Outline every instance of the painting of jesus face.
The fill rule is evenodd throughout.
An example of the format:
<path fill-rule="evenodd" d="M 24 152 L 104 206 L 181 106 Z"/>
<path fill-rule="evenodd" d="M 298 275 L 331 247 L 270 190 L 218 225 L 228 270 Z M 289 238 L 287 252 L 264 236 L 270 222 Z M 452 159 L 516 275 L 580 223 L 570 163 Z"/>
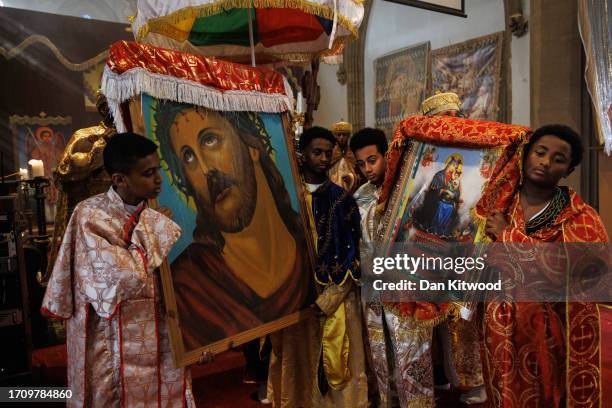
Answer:
<path fill-rule="evenodd" d="M 162 165 L 162 190 L 156 204 L 170 210 L 173 219 L 184 231 L 161 270 L 166 306 L 175 317 L 170 323 L 170 334 L 181 365 L 196 362 L 203 350 L 222 351 L 243 341 L 258 337 L 296 322 L 300 312 L 314 301 L 314 288 L 311 245 L 303 221 L 303 197 L 285 119 L 282 114 L 221 111 L 142 95 L 142 127 L 147 137 L 158 144 Z"/>

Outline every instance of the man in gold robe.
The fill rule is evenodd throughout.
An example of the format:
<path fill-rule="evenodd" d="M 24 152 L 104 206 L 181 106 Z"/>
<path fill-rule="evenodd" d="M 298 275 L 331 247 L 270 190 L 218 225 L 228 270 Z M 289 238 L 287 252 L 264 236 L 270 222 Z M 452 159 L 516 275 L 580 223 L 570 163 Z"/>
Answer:
<path fill-rule="evenodd" d="M 360 297 L 358 285 L 360 276 L 359 257 L 360 221 L 359 210 L 350 193 L 329 180 L 328 173 L 335 139 L 329 130 L 318 127 L 309 128 L 300 138 L 300 147 L 304 161 L 303 170 L 306 200 L 306 210 L 316 249 L 316 264 L 314 277 L 317 284 L 318 296 L 312 308 L 316 315 L 272 335 L 272 351 L 269 375 L 268 397 L 276 407 L 294 407 L 365 408 L 368 404 Z"/>
<path fill-rule="evenodd" d="M 340 121 L 332 125 L 332 131 L 336 140 L 331 161 L 331 167 L 328 173 L 330 180 L 341 187 L 350 192 L 354 192 L 358 188 L 361 183 L 360 175 L 356 167 L 356 160 L 353 153 L 349 148 L 349 142 L 352 132 L 352 125 L 344 121 Z"/>

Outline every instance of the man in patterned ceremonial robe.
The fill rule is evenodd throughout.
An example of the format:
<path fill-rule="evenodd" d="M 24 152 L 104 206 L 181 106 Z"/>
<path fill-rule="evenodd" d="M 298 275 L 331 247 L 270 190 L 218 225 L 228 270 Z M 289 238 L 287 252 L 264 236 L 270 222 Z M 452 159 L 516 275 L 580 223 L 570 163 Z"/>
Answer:
<path fill-rule="evenodd" d="M 67 406 L 118 407 L 150 406 L 173 407 L 194 406 L 189 371 L 175 367 L 171 353 L 157 270 L 181 233 L 180 228 L 166 216 L 148 207 L 147 201 L 156 197 L 161 188 L 160 163 L 156 145 L 144 137 L 131 133 L 116 134 L 108 142 L 103 152 L 104 165 L 112 179 L 113 186 L 106 192 L 84 200 L 76 206 L 66 230 L 42 305 L 42 312 L 49 316 L 67 320 L 68 387 L 72 390 L 72 398 L 67 400 Z"/>
<path fill-rule="evenodd" d="M 367 312 L 379 316 L 380 325 L 379 334 L 381 353 L 385 353 L 384 333 L 382 313 L 384 307 L 386 328 L 392 333 L 391 339 L 398 339 L 390 345 L 390 363 L 394 363 L 396 367 L 386 366 L 388 370 L 395 369 L 400 407 L 435 407 L 431 349 L 433 329 L 443 322 L 462 322 L 460 305 L 453 303 L 437 304 L 409 297 L 392 302 L 384 300 Z M 410 153 L 416 142 L 431 144 L 449 144 L 476 149 L 504 148 L 504 154 L 495 164 L 503 170 L 514 164 L 518 155 L 516 150 L 529 130 L 522 126 L 463 119 L 445 116 L 413 116 L 402 121 L 397 128 L 386 155 L 387 169 L 381 191 L 378 205 L 381 211 L 385 211 L 381 218 L 381 234 L 390 234 L 397 224 L 395 219 L 388 214 L 394 214 L 392 206 L 396 204 L 392 198 L 396 192 L 396 188 L 406 175 L 402 166 L 405 155 Z M 469 344 L 478 344 L 478 331 L 476 337 L 467 342 L 457 342 L 466 345 L 467 357 L 477 354 L 479 350 Z M 484 234 L 485 216 L 479 215 L 474 220 L 478 227 L 478 235 Z M 380 389 L 381 399 L 390 395 L 390 387 Z M 390 406 L 393 402 L 389 398 L 383 402 L 383 406 Z M 478 370 L 469 370 L 463 372 L 478 374 Z M 390 237 L 391 243 L 403 242 Z M 369 332 L 377 327 L 368 327 Z M 376 319 L 368 319 L 369 324 Z"/>
<path fill-rule="evenodd" d="M 352 126 L 349 122 L 339 121 L 332 125 L 332 132 L 335 137 L 336 143 L 332 154 L 331 167 L 328 172 L 329 177 L 331 181 L 348 191 L 353 192 L 358 188 L 361 183 L 361 178 L 356 167 L 356 160 L 353 153 L 349 147 L 349 141 L 351 137 L 352 130 Z"/>
<path fill-rule="evenodd" d="M 483 372 L 480 354 L 480 343 L 478 339 L 476 316 L 469 315 L 469 319 L 455 319 L 444 322 L 437 327 L 434 332 L 434 342 L 438 339 L 441 346 L 443 367 L 446 378 L 450 383 L 448 385 L 435 384 L 444 388 L 451 385 L 462 390 L 461 401 L 468 404 L 482 403 L 487 399 L 483 376 Z M 442 93 L 437 93 L 423 101 L 421 108 L 423 114 L 427 116 L 447 116 L 454 117 L 461 116 L 461 101 L 457 94 L 450 92 Z M 422 212 L 433 211 L 438 207 L 426 202 Z M 446 228 L 438 228 L 438 232 L 445 232 Z"/>
<path fill-rule="evenodd" d="M 489 361 L 489 387 L 495 405 L 506 408 L 521 407 L 600 406 L 598 358 L 600 346 L 596 340 L 586 346 L 578 341 L 580 330 L 589 329 L 597 318 L 592 319 L 594 305 L 587 303 L 500 302 L 490 302 L 486 307 L 485 320 L 486 355 Z M 608 243 L 608 236 L 599 215 L 570 188 L 558 185 L 559 181 L 569 175 L 582 160 L 583 148 L 580 136 L 567 126 L 549 125 L 536 130 L 523 150 L 523 163 L 516 164 L 523 167 L 496 175 L 502 183 L 491 182 L 477 207 L 490 209 L 486 225 L 487 233 L 497 242 L 517 244 L 517 250 L 526 251 L 531 243 L 535 256 L 521 263 L 523 271 L 538 270 L 540 265 L 553 265 L 551 251 L 538 250 L 537 243 Z M 589 379 L 588 403 L 584 406 L 584 378 Z M 568 271 L 562 266 L 558 277 L 565 282 Z"/>
<path fill-rule="evenodd" d="M 116 133 L 112 116 L 109 111 L 106 99 L 102 93 L 98 90 L 96 104 L 99 113 L 103 119 L 99 125 L 79 129 L 70 138 L 62 155 L 53 172 L 53 180 L 58 190 L 58 198 L 56 206 L 53 234 L 50 242 L 45 274 L 39 278 L 45 286 L 39 285 L 30 289 L 29 295 L 31 304 L 35 305 L 32 309 L 40 307 L 48 280 L 51 274 L 68 222 L 76 204 L 94 195 L 108 191 L 111 185 L 110 177 L 105 170 L 103 164 L 103 152 L 107 140 Z M 31 324 L 34 336 L 41 335 L 46 337 L 49 323 L 38 311 L 33 311 Z"/>
<path fill-rule="evenodd" d="M 364 176 L 368 181 L 357 189 L 353 196 L 360 210 L 361 222 L 362 241 L 368 243 L 373 242 L 375 237 L 377 220 L 376 219 L 376 206 L 385 174 L 386 168 L 386 163 L 385 156 L 388 146 L 384 130 L 369 128 L 364 128 L 356 133 L 352 138 L 350 142 L 350 147 L 356 159 L 357 166 Z"/>
<path fill-rule="evenodd" d="M 381 187 L 384 180 L 386 165 L 385 155 L 387 151 L 388 145 L 384 130 L 369 128 L 364 128 L 353 135 L 350 142 L 350 147 L 356 159 L 357 165 L 362 174 L 368 181 L 357 189 L 353 196 L 359 208 L 361 218 L 362 248 L 362 260 L 371 250 L 376 237 L 378 223 L 380 218 L 376 210 Z M 369 387 L 370 396 L 377 394 L 379 389 L 384 389 L 389 382 L 393 381 L 386 370 L 387 356 L 384 348 L 380 349 L 380 342 L 390 341 L 387 332 L 385 337 L 377 336 L 382 328 L 382 320 L 376 316 L 373 323 L 376 328 L 373 333 L 368 333 L 366 348 L 368 365 L 372 370 L 371 375 L 368 371 Z M 369 310 L 369 302 L 362 297 L 362 305 L 364 316 L 364 323 L 368 332 L 372 327 L 367 319 L 372 319 Z M 370 264 L 367 260 L 365 264 Z"/>
<path fill-rule="evenodd" d="M 357 286 L 360 276 L 359 261 L 360 218 L 358 208 L 350 193 L 330 181 L 327 174 L 330 165 L 335 139 L 329 130 L 317 126 L 305 131 L 300 140 L 299 146 L 303 156 L 303 171 L 308 217 L 317 255 L 314 276 L 319 294 L 312 307 L 317 315 L 271 335 L 272 349 L 269 378 L 268 398 L 278 407 L 331 407 L 362 408 L 368 405 L 359 290 Z"/>

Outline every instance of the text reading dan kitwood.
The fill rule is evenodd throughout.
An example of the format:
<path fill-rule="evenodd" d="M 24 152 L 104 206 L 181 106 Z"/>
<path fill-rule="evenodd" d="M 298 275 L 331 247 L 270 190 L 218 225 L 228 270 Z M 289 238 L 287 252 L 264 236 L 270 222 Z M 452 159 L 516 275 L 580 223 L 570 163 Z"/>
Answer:
<path fill-rule="evenodd" d="M 479 257 L 450 257 L 428 256 L 413 256 L 406 254 L 398 254 L 391 257 L 374 257 L 372 271 L 375 275 L 380 275 L 387 271 L 406 273 L 412 275 L 425 271 L 442 274 L 451 272 L 460 275 L 474 271 L 484 271 L 486 255 Z M 461 279 L 449 279 L 445 281 L 435 281 L 422 278 L 418 280 L 411 280 L 403 279 L 392 282 L 385 282 L 381 279 L 373 280 L 373 286 L 374 290 L 409 291 L 419 290 L 436 291 L 445 291 L 449 290 L 466 291 L 501 290 L 501 280 L 494 282 L 484 282 L 468 281 Z"/>

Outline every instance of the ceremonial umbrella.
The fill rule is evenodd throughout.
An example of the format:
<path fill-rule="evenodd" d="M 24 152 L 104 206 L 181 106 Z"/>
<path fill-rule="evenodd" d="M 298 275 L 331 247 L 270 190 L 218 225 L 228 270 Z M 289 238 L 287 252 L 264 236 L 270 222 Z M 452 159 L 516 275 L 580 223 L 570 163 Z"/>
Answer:
<path fill-rule="evenodd" d="M 362 0 L 170 0 L 166 1 L 150 0 L 139 0 L 137 14 L 131 23 L 137 42 L 204 55 L 245 62 L 249 57 L 267 60 L 271 58 L 293 61 L 310 61 L 314 55 L 339 53 L 346 39 L 356 36 L 364 11 Z"/>

